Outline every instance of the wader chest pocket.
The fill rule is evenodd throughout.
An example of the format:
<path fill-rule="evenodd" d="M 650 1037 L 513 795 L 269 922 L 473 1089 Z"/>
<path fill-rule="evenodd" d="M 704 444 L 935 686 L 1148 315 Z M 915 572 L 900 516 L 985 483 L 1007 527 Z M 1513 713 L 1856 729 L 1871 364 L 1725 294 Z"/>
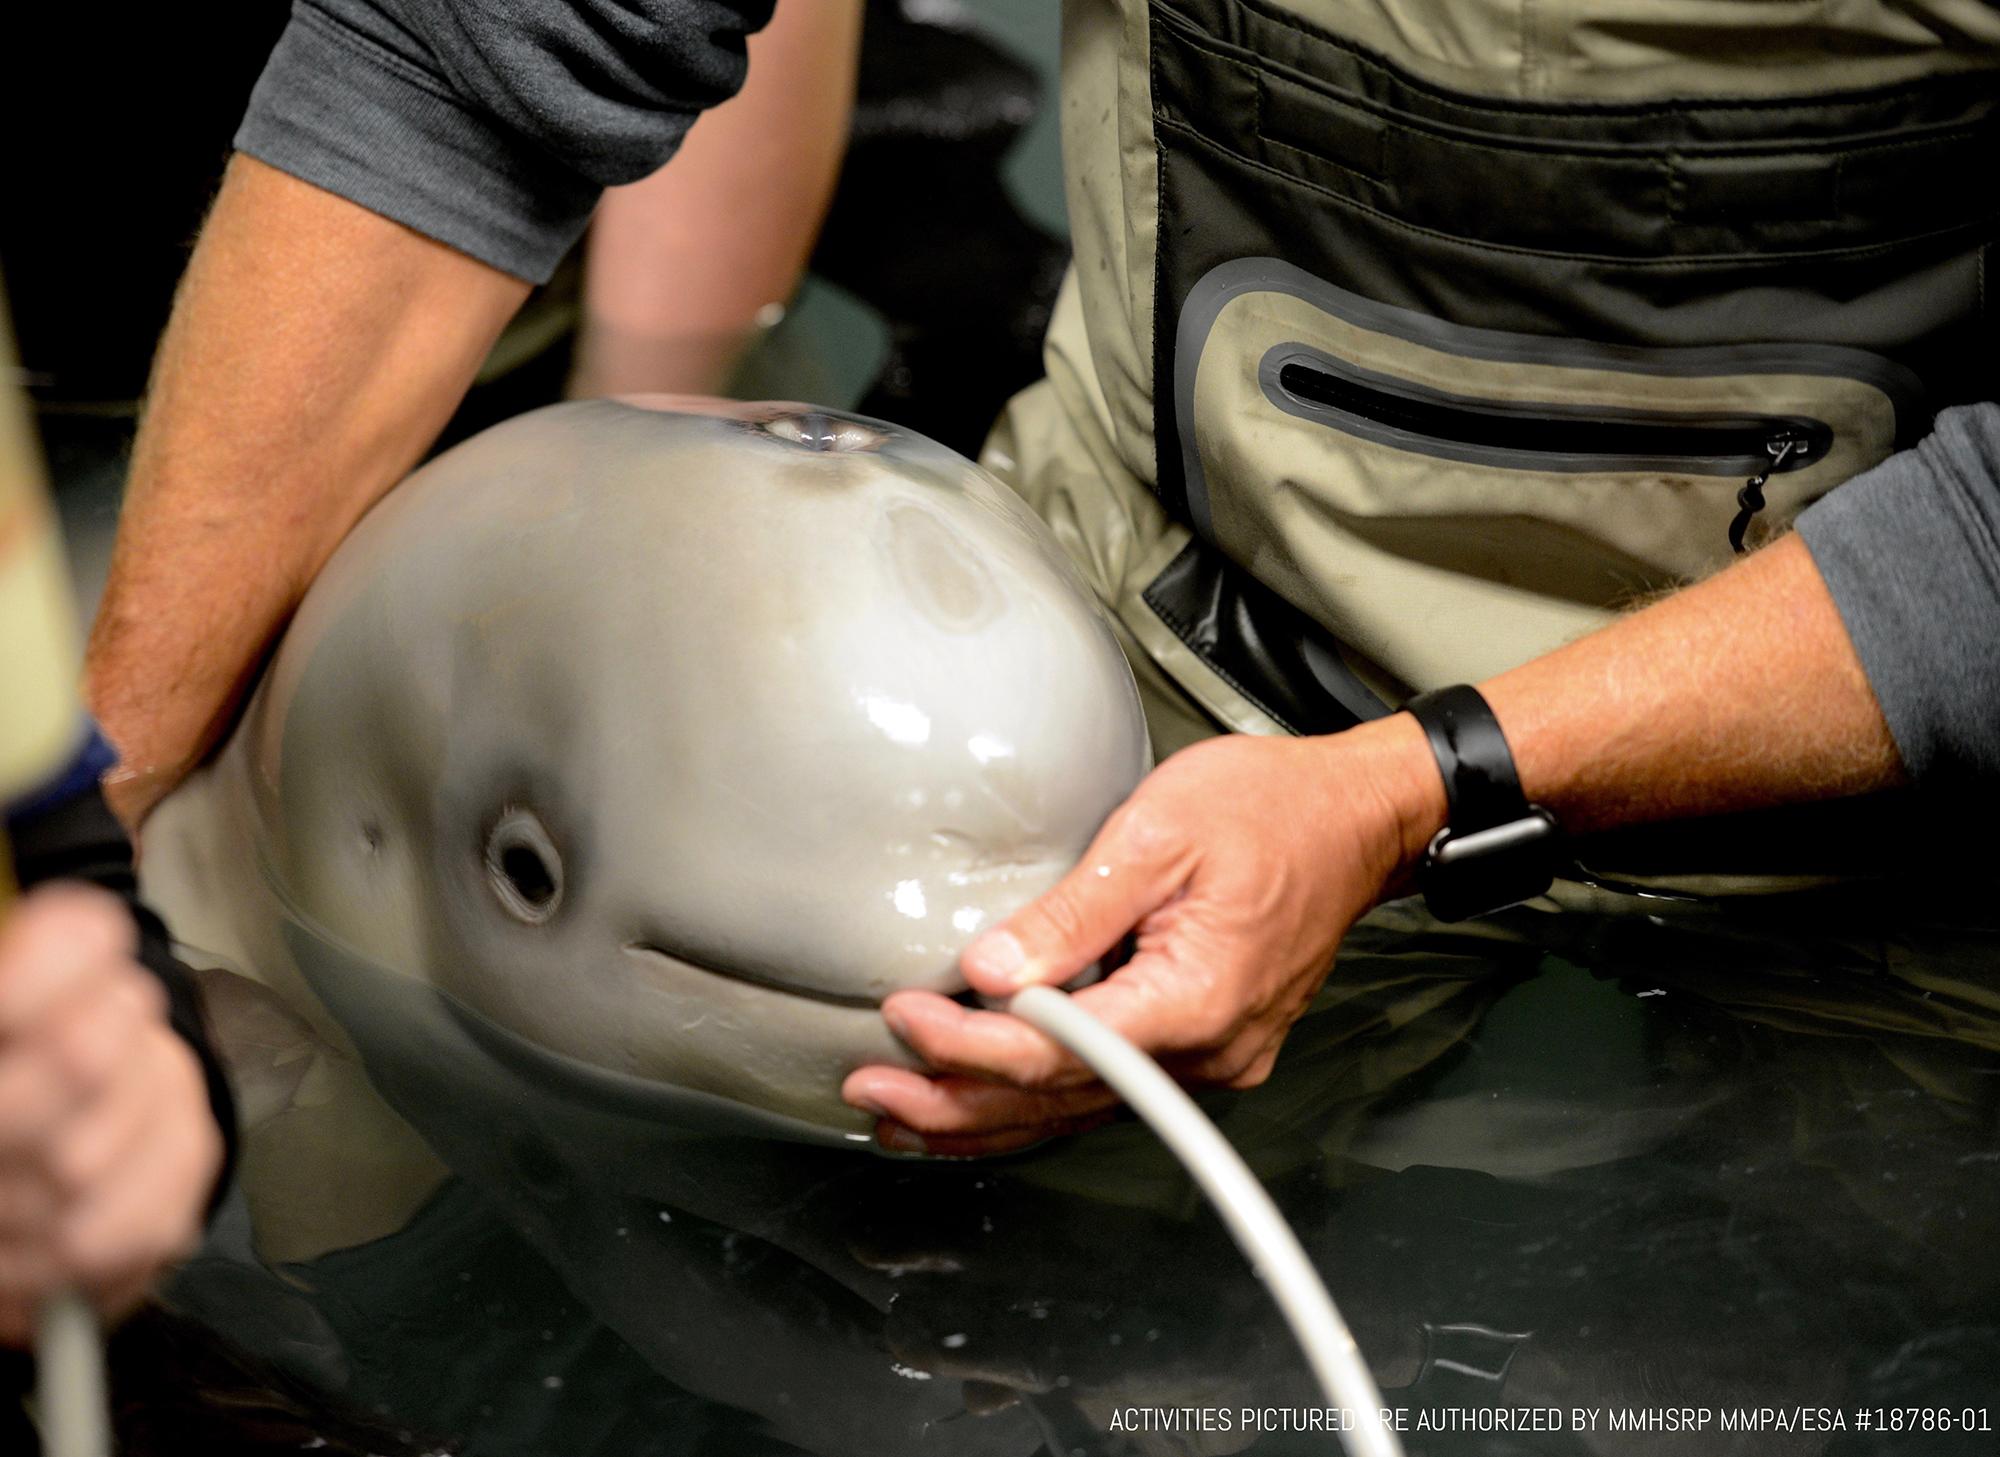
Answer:
<path fill-rule="evenodd" d="M 1705 575 L 1784 527 L 1813 499 L 1892 452 L 1901 422 L 1914 421 L 1915 380 L 1890 360 L 1841 346 L 1771 343 L 1657 350 L 1466 328 L 1354 295 L 1274 259 L 1241 259 L 1216 267 L 1190 291 L 1175 337 L 1175 413 L 1193 528 L 1389 674 L 1409 685 L 1479 678 L 1590 629 L 1631 598 Z"/>
<path fill-rule="evenodd" d="M 1265 394 L 1278 408 L 1347 432 L 1417 453 L 1510 469 L 1574 472 L 1658 472 L 1743 478 L 1728 535 L 1732 550 L 1743 551 L 1752 523 L 1767 503 L 1763 492 L 1771 475 L 1800 469 L 1829 453 L 1834 433 L 1823 421 L 1797 416 L 1747 415 L 1728 417 L 1532 401 L 1491 401 L 1449 394 L 1376 375 L 1298 346 L 1276 345 L 1259 368 Z"/>

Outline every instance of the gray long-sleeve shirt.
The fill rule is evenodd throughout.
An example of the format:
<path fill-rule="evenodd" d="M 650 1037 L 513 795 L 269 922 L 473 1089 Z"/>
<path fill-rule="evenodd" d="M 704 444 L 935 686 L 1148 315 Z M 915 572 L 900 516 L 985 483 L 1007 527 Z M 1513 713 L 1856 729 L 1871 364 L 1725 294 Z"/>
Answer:
<path fill-rule="evenodd" d="M 670 157 L 699 111 L 732 95 L 743 83 L 746 35 L 769 21 L 773 0 L 295 0 L 292 20 L 255 92 L 236 143 L 242 151 L 520 277 L 542 281 L 581 232 L 603 186 L 644 177 Z M 1929 438 L 1834 491 L 1803 513 L 1798 526 L 1835 599 L 1910 775 L 1923 788 L 2000 783 L 2000 403 L 1944 411 Z"/>

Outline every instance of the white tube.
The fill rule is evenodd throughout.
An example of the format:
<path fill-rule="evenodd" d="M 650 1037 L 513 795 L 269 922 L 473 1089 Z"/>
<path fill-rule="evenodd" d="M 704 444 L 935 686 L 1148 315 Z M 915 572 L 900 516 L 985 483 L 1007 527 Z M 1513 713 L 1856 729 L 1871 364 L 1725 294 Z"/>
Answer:
<path fill-rule="evenodd" d="M 112 1446 L 103 1339 L 94 1311 L 79 1293 L 70 1289 L 49 1298 L 38 1314 L 36 1338 L 36 1404 L 44 1457 L 109 1457 Z"/>
<path fill-rule="evenodd" d="M 1404 1457 L 1400 1442 L 1384 1421 L 1381 1394 L 1340 1314 L 1289 1226 L 1241 1158 L 1187 1095 L 1149 1057 L 1053 987 L 1028 986 L 1010 999 L 1007 1010 L 1065 1046 L 1104 1080 L 1150 1125 L 1203 1189 L 1286 1318 L 1328 1402 L 1349 1414 L 1342 1441 L 1352 1457 Z"/>

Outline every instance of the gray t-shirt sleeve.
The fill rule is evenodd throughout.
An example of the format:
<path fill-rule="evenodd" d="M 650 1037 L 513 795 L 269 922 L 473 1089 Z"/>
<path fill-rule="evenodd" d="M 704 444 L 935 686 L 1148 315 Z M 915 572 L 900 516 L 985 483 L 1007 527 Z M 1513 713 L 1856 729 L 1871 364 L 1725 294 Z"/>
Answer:
<path fill-rule="evenodd" d="M 525 279 L 542 282 L 580 234 L 603 187 L 642 178 L 667 161 L 700 111 L 734 95 L 746 74 L 745 38 L 768 21 L 775 0 L 341 0 L 294 0 L 291 18 L 253 93 L 235 145 L 253 157 Z"/>
<path fill-rule="evenodd" d="M 1797 526 L 1839 609 L 1905 766 L 1920 790 L 1980 787 L 1988 795 L 2000 786 L 2000 404 L 1982 403 L 1943 411 L 1929 437 L 1830 493 L 1802 514 Z"/>

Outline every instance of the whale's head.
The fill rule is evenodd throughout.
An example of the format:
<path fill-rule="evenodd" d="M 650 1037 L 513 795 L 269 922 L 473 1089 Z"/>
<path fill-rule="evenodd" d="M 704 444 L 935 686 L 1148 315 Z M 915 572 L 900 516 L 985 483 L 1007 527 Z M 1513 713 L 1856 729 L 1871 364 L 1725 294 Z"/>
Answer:
<path fill-rule="evenodd" d="M 969 939 L 1053 883 L 1147 768 L 1149 753 L 1135 687 L 1110 630 L 1046 527 L 1003 486 L 939 444 L 873 421 L 798 406 L 650 400 L 561 404 L 502 424 L 436 458 L 387 496 L 326 565 L 291 626 L 243 725 L 262 869 L 303 924 L 446 996 L 514 1039 L 605 1072 L 704 1095 L 837 1135 L 866 1127 L 836 1094 L 845 1071 L 870 1060 L 909 1060 L 881 1021 L 878 1003 L 897 988 L 963 989 L 955 958 Z"/>

